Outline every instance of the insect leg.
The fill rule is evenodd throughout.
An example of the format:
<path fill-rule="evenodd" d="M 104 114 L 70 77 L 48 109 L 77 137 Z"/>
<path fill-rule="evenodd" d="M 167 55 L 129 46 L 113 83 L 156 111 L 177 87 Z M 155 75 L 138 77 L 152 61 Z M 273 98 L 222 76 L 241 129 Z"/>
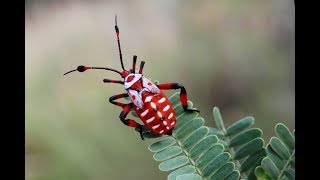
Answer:
<path fill-rule="evenodd" d="M 179 83 L 168 83 L 164 84 L 161 84 L 157 85 L 158 88 L 164 90 L 177 89 L 181 89 L 180 94 L 180 100 L 185 111 L 193 112 L 194 111 L 200 112 L 199 110 L 192 108 L 193 109 L 188 109 L 188 103 L 186 88 L 185 90 L 184 86 Z"/>
<path fill-rule="evenodd" d="M 137 57 L 135 54 L 133 57 L 133 63 L 131 72 L 134 73 L 135 73 L 136 63 Z"/>
<path fill-rule="evenodd" d="M 109 100 L 109 102 L 117 106 L 119 106 L 123 108 L 127 105 L 129 104 L 119 103 L 121 102 L 115 102 L 116 99 L 125 98 L 123 97 L 128 97 L 128 94 L 126 93 L 121 93 L 123 94 L 118 94 L 110 97 Z"/>
<path fill-rule="evenodd" d="M 103 79 L 103 82 L 106 83 L 113 83 L 124 84 L 124 82 L 120 80 L 113 80 L 107 79 Z"/>
<path fill-rule="evenodd" d="M 133 103 L 129 103 L 131 104 L 127 104 L 123 109 L 119 116 L 120 120 L 126 125 L 132 127 L 138 128 L 139 130 L 140 136 L 143 141 L 144 139 L 142 133 L 142 125 L 141 125 L 135 121 L 131 119 L 125 119 L 127 115 L 133 107 Z"/>
<path fill-rule="evenodd" d="M 139 74 L 142 74 L 143 69 L 145 62 L 143 61 L 141 61 L 140 65 Z"/>

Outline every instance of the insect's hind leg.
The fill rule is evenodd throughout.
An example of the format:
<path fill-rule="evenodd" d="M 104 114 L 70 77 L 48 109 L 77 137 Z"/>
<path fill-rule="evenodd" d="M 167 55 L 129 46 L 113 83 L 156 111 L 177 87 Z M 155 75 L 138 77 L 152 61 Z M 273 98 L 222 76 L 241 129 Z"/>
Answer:
<path fill-rule="evenodd" d="M 184 86 L 179 83 L 167 83 L 165 84 L 161 84 L 157 85 L 158 88 L 163 90 L 180 89 L 181 89 L 180 94 L 180 100 L 182 104 L 184 111 L 193 112 L 193 111 L 200 112 L 200 111 L 194 108 L 190 109 L 188 107 L 188 103 L 186 88 L 185 90 Z"/>
<path fill-rule="evenodd" d="M 142 125 L 141 125 L 135 121 L 131 119 L 126 119 L 126 117 L 132 108 L 133 107 L 133 103 L 129 103 L 131 104 L 127 104 L 123 109 L 119 116 L 120 120 L 126 125 L 131 127 L 138 128 L 139 130 L 140 136 L 143 141 L 144 139 L 144 138 L 142 134 Z"/>

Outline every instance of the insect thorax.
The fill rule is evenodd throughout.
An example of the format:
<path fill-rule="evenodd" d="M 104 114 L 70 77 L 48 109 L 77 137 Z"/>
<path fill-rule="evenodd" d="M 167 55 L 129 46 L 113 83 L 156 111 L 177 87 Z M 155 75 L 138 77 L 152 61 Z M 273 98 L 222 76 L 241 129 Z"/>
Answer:
<path fill-rule="evenodd" d="M 151 81 L 140 74 L 135 74 L 131 73 L 125 78 L 125 82 L 124 85 L 126 90 L 132 101 L 138 108 L 142 109 L 144 106 L 142 94 L 145 91 L 149 92 L 153 94 L 159 94 L 160 92 L 159 88 L 153 83 Z"/>

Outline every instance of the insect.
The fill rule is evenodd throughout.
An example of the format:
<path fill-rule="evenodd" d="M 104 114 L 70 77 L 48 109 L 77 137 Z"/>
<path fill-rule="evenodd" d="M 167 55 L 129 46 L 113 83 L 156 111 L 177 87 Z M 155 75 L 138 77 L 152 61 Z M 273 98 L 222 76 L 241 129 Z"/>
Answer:
<path fill-rule="evenodd" d="M 195 111 L 199 113 L 199 110 L 192 108 L 188 108 L 187 97 L 187 92 L 183 85 L 176 83 L 169 83 L 156 85 L 143 76 L 143 69 L 145 62 L 141 61 L 138 73 L 136 71 L 136 66 L 137 56 L 133 55 L 133 60 L 132 69 L 128 70 L 125 69 L 123 63 L 120 43 L 119 34 L 119 29 L 117 23 L 117 14 L 115 17 L 115 28 L 122 71 L 121 71 L 106 67 L 92 67 L 80 65 L 75 69 L 63 74 L 65 75 L 75 71 L 83 72 L 89 69 L 99 69 L 111 71 L 119 74 L 124 80 L 119 80 L 103 79 L 103 83 L 115 83 L 124 85 L 125 93 L 118 94 L 110 97 L 109 102 L 122 108 L 122 111 L 119 116 L 120 120 L 126 125 L 132 127 L 137 128 L 143 141 L 144 138 L 142 134 L 142 125 L 131 119 L 126 119 L 126 117 L 131 110 L 134 109 L 137 115 L 152 132 L 159 135 L 172 135 L 172 131 L 176 123 L 176 115 L 172 105 L 162 90 L 180 89 L 180 98 L 184 111 L 191 112 Z M 115 101 L 118 99 L 130 96 L 131 102 L 127 104 Z"/>

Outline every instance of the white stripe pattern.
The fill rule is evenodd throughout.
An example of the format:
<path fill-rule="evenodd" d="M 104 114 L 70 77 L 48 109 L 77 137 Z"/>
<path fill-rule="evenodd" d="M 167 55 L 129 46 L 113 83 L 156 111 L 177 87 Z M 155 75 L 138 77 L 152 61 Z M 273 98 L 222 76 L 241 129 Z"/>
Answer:
<path fill-rule="evenodd" d="M 153 125 L 152 129 L 156 129 L 161 125 L 159 124 L 154 126 Z"/>
<path fill-rule="evenodd" d="M 148 123 L 152 122 L 155 118 L 156 117 L 153 117 L 149 118 L 147 121 L 146 119 L 146 123 Z"/>
<path fill-rule="evenodd" d="M 147 98 L 146 96 L 145 102 L 150 102 L 153 97 L 154 96 L 148 96 Z"/>
<path fill-rule="evenodd" d="M 170 107 L 168 104 L 163 110 L 164 112 L 168 110 Z"/>
<path fill-rule="evenodd" d="M 162 122 L 164 123 L 162 124 L 167 125 L 167 122 L 165 121 Z"/>
<path fill-rule="evenodd" d="M 141 112 L 141 116 L 144 117 L 149 111 L 149 109 L 146 109 L 142 114 Z"/>
<path fill-rule="evenodd" d="M 155 103 L 151 102 L 151 104 L 152 108 L 156 109 L 156 107 Z"/>
<path fill-rule="evenodd" d="M 174 120 L 171 124 L 172 127 L 175 123 Z"/>
<path fill-rule="evenodd" d="M 162 134 L 164 131 L 165 130 L 162 130 L 158 133 Z"/>
<path fill-rule="evenodd" d="M 163 97 L 157 102 L 159 103 L 163 103 L 165 101 L 165 97 Z"/>
<path fill-rule="evenodd" d="M 169 130 L 170 129 L 169 126 L 166 126 L 166 129 Z"/>
<path fill-rule="evenodd" d="M 171 113 L 168 118 L 169 119 L 171 119 L 173 117 L 173 113 Z"/>

